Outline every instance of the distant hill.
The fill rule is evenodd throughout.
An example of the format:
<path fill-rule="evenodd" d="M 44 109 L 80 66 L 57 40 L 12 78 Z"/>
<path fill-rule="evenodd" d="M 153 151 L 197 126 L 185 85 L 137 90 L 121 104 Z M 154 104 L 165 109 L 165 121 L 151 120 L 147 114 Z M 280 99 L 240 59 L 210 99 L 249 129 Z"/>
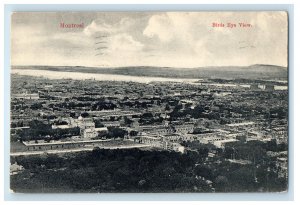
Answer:
<path fill-rule="evenodd" d="M 23 69 L 44 70 L 62 72 L 78 72 L 87 73 L 110 74 L 126 75 L 139 76 L 162 77 L 183 78 L 210 78 L 233 79 L 239 78 L 248 79 L 287 79 L 288 71 L 287 73 L 287 68 L 279 66 L 271 65 L 267 65 L 255 64 L 257 65 L 245 66 L 233 66 L 211 67 L 187 68 L 156 67 L 145 66 L 123 67 L 113 68 L 93 67 L 71 66 L 13 66 L 12 69 Z"/>

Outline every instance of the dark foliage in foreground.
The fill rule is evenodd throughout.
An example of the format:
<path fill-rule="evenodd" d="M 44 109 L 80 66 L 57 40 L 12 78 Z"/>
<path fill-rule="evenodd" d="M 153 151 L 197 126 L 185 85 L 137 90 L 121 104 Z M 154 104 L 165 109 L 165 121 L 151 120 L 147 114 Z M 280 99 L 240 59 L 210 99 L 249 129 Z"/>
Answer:
<path fill-rule="evenodd" d="M 20 164 L 24 166 L 25 170 L 23 173 L 12 177 L 11 184 L 11 188 L 19 192 L 55 192 L 59 191 L 74 192 L 175 192 L 193 192 L 197 191 L 210 193 L 211 189 L 203 179 L 196 179 L 196 175 L 193 171 L 197 158 L 192 154 L 181 154 L 173 152 L 159 151 L 142 151 L 137 149 L 127 150 L 104 150 L 96 149 L 91 152 L 84 152 L 74 155 L 71 154 L 61 157 L 54 155 L 23 157 L 19 157 L 15 159 Z"/>
<path fill-rule="evenodd" d="M 201 152 L 194 151 L 190 151 L 185 154 L 163 151 L 143 151 L 138 149 L 124 150 L 105 150 L 97 148 L 90 152 L 83 152 L 75 154 L 66 154 L 61 156 L 55 155 L 30 156 L 13 158 L 12 163 L 16 162 L 25 167 L 24 171 L 16 175 L 11 175 L 11 189 L 17 192 L 90 192 L 94 193 L 103 192 L 214 192 L 227 192 L 258 191 L 280 191 L 284 186 L 282 181 L 274 180 L 277 177 L 273 174 L 266 175 L 265 170 L 257 170 L 260 183 L 254 183 L 252 172 L 252 166 L 245 166 L 233 164 L 224 161 L 220 164 L 210 163 L 212 164 L 203 163 L 207 153 L 203 148 Z M 269 180 L 268 185 L 264 180 Z"/>

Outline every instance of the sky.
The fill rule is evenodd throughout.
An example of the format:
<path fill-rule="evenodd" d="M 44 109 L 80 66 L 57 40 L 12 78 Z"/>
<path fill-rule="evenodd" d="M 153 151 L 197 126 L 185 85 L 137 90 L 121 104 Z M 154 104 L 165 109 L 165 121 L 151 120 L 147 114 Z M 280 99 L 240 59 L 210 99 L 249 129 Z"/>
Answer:
<path fill-rule="evenodd" d="M 155 66 L 189 68 L 194 67 L 219 66 L 246 66 L 256 64 L 269 64 L 287 67 L 288 18 L 286 12 L 121 12 L 16 12 L 11 15 L 11 65 L 39 65 L 72 66 L 112 67 L 135 66 Z M 83 24 L 83 28 L 62 28 L 60 23 L 69 24 Z M 223 24 L 225 27 L 214 27 L 212 23 Z M 235 28 L 227 27 L 228 23 L 237 25 Z M 247 24 L 251 27 L 240 27 L 239 23 Z"/>

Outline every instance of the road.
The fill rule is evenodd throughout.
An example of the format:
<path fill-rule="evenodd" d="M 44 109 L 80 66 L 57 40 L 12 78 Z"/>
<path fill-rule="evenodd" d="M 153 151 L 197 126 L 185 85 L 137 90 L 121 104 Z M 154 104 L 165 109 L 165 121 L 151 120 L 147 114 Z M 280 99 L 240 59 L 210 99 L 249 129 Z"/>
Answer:
<path fill-rule="evenodd" d="M 90 151 L 94 149 L 94 147 L 89 147 L 85 148 L 74 149 L 56 150 L 48 150 L 38 151 L 34 151 L 18 152 L 10 153 L 10 156 L 17 156 L 34 155 L 40 155 L 45 153 L 50 154 L 68 153 L 79 152 L 86 151 Z M 128 145 L 112 146 L 108 146 L 98 147 L 101 149 L 125 149 L 140 148 L 149 147 L 152 145 L 140 144 L 138 145 Z"/>

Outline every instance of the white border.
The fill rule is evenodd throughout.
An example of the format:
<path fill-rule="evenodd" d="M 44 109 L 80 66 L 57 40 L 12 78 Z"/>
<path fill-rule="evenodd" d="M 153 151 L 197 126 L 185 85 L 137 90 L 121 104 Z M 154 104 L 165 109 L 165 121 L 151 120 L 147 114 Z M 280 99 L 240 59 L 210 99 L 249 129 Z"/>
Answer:
<path fill-rule="evenodd" d="M 277 4 L 281 3 L 290 4 L 294 4 L 294 18 L 297 23 L 296 19 L 299 19 L 299 5 L 297 1 L 298 0 L 290 1 L 275 0 L 271 1 L 254 0 L 250 1 L 244 1 L 243 4 L 248 3 L 256 3 L 254 4 L 269 3 Z M 290 91 L 293 91 L 293 88 L 296 91 L 299 85 L 299 81 L 297 77 L 299 76 L 299 58 L 295 57 L 294 62 L 294 76 L 289 76 L 294 78 L 294 81 L 292 85 L 290 83 Z M 297 117 L 299 113 L 299 107 L 295 106 L 299 104 L 299 94 L 293 92 L 289 94 L 293 96 L 294 111 L 293 109 L 294 118 L 293 122 L 296 129 L 297 124 L 299 127 L 299 120 Z M 86 0 L 84 1 L 80 1 L 75 3 L 86 4 L 90 3 L 94 4 L 98 3 L 107 4 L 120 4 L 141 3 L 140 1 L 128 1 L 124 2 L 120 1 L 112 0 L 108 2 L 103 2 Z M 294 54 L 297 54 L 299 50 L 299 40 L 295 37 L 299 36 L 299 26 L 295 22 L 294 26 Z M 54 0 L 50 2 L 42 2 L 38 0 L 34 0 L 30 1 L 26 1 L 26 3 L 35 4 L 45 4 L 52 3 L 59 4 L 74 3 L 74 1 L 58 0 Z M 299 139 L 297 139 L 298 129 L 293 130 L 295 138 L 294 139 L 294 144 L 295 150 L 294 155 L 296 160 L 298 156 L 298 145 Z M 183 1 L 174 0 L 172 1 L 168 1 L 164 1 L 167 3 L 171 2 L 173 5 L 176 4 L 199 3 L 196 1 L 189 1 L 191 0 Z M 1 69 L 1 77 L 2 81 L 1 86 L 1 91 L 0 95 L 1 99 L 4 99 L 4 84 L 3 86 L 4 78 L 4 69 Z M 294 202 L 298 201 L 299 198 L 296 193 L 298 181 L 299 181 L 297 175 L 295 174 L 294 179 L 294 187 L 295 189 Z M 213 4 L 224 4 L 224 1 L 219 1 L 211 0 L 209 1 L 204 1 L 204 3 Z M 6 3 L 6 4 L 19 3 L 24 3 L 24 1 L 12 1 L 4 0 L 2 6 Z M 4 120 L 2 117 L 0 120 L 0 128 L 3 134 L 5 129 L 4 124 Z M 299 173 L 298 164 L 295 159 L 294 163 L 294 173 L 298 173 Z M 4 107 L 4 103 L 2 100 L 0 109 L 2 116 L 7 107 Z M 152 1 L 143 1 L 142 3 L 158 3 L 158 5 L 161 1 L 154 0 Z M 226 3 L 234 4 L 239 3 L 241 4 L 242 2 L 238 1 L 226 1 Z M 1 53 L 1 62 L 4 62 L 4 54 L 2 48 Z M 1 195 L 3 201 L 4 186 L 1 186 Z M 67 203 L 78 204 L 83 202 L 62 202 L 58 204 Z M 0 169 L 1 176 L 4 182 L 4 176 L 3 169 Z M 1 141 L 1 147 L 4 151 L 4 144 L 2 139 Z M 233 204 L 240 203 L 236 202 L 222 202 L 226 204 L 228 203 Z M 4 22 L 3 15 L 1 15 L 1 22 Z M 3 32 L 1 32 L 2 39 L 4 39 Z M 4 167 L 4 163 L 1 159 L 2 167 Z M 258 202 L 247 202 L 249 204 L 256 203 Z M 89 202 L 86 204 L 92 204 L 95 202 Z M 26 204 L 29 202 L 22 202 L 22 204 Z M 36 198 L 38 198 L 42 200 L 41 196 Z M 232 196 L 232 200 L 234 200 L 234 196 Z M 30 204 L 34 203 L 38 202 L 30 202 Z M 271 203 L 269 202 L 263 202 L 266 203 Z M 52 201 L 48 203 L 53 203 Z M 153 203 L 152 201 L 148 203 Z M 272 200 L 272 198 L 269 199 Z"/>

